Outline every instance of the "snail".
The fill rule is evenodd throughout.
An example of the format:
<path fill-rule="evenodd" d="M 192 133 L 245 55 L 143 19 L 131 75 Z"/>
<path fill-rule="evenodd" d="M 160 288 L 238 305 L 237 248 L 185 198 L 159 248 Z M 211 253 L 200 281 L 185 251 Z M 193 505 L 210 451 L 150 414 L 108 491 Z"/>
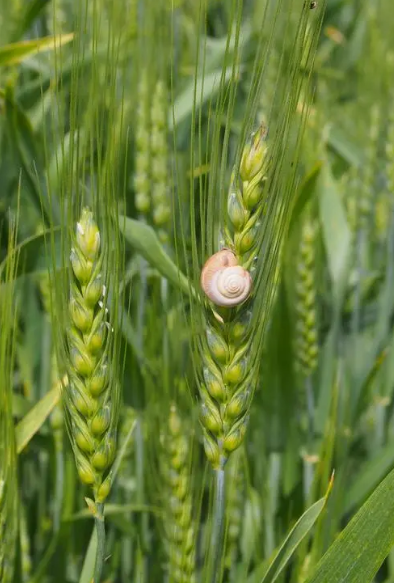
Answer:
<path fill-rule="evenodd" d="M 231 307 L 237 306 L 241 304 L 247 299 L 251 292 L 252 288 L 252 280 L 249 272 L 239 265 L 235 255 L 230 249 L 223 249 L 210 257 L 206 262 L 202 270 L 201 277 L 201 286 L 204 292 L 211 301 L 218 306 Z"/>

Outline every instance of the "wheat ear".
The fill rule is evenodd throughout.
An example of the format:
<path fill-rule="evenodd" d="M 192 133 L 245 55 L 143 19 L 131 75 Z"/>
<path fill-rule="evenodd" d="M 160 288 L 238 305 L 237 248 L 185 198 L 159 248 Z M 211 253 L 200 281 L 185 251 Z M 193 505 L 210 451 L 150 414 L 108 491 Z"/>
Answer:
<path fill-rule="evenodd" d="M 169 578 L 172 583 L 195 583 L 195 553 L 194 549 L 195 537 L 194 523 L 192 513 L 192 496 L 190 479 L 189 458 L 189 441 L 183 424 L 175 405 L 172 405 L 167 429 L 163 436 L 164 460 L 162 471 L 168 491 L 164 526 L 167 543 L 167 547 L 169 566 Z"/>
<path fill-rule="evenodd" d="M 70 324 L 67 331 L 68 354 L 67 369 L 69 384 L 66 390 L 65 404 L 67 408 L 70 434 L 79 476 L 82 482 L 93 489 L 94 501 L 86 500 L 96 520 L 98 536 L 98 549 L 94 583 L 99 583 L 103 564 L 105 536 L 103 512 L 103 504 L 110 491 L 112 477 L 110 472 L 116 451 L 116 430 L 118 409 L 115 400 L 115 385 L 111 371 L 111 346 L 110 335 L 112 328 L 107 320 L 106 295 L 103 272 L 104 256 L 101 250 L 101 242 L 100 233 L 91 211 L 85 208 L 77 225 L 70 257 L 72 269 L 69 304 Z"/>
<path fill-rule="evenodd" d="M 214 469 L 222 469 L 230 454 L 240 446 L 244 437 L 248 420 L 248 413 L 255 387 L 257 376 L 257 369 L 251 361 L 251 321 L 253 305 L 252 279 L 248 269 L 252 263 L 259 238 L 259 220 L 264 210 L 264 186 L 266 171 L 266 130 L 261 126 L 244 149 L 238 173 L 234 171 L 232 183 L 228 196 L 227 212 L 228 220 L 225 236 L 227 248 L 216 254 L 206 262 L 202 275 L 202 285 L 209 298 L 222 308 L 208 306 L 206 310 L 206 336 L 200 345 L 203 364 L 203 381 L 200 386 L 201 403 L 201 421 L 204 433 L 205 452 Z M 226 293 L 232 303 L 226 305 L 225 300 Z M 214 292 L 220 290 L 220 303 Z M 237 298 L 237 288 L 240 292 Z"/>
<path fill-rule="evenodd" d="M 145 72 L 141 77 L 138 87 L 138 103 L 136 125 L 136 138 L 135 175 L 134 179 L 135 197 L 135 204 L 137 209 L 142 216 L 148 215 L 151 208 L 151 203 L 150 190 L 151 186 L 150 179 L 150 113 L 148 105 L 149 94 L 148 79 Z"/>
<path fill-rule="evenodd" d="M 244 148 L 239 168 L 234 168 L 231 185 L 227 200 L 227 220 L 224 234 L 226 247 L 208 259 L 201 273 L 201 284 L 204 291 L 213 304 L 206 306 L 205 315 L 206 337 L 201 340 L 200 349 L 203 366 L 203 378 L 200 383 L 201 411 L 205 453 L 215 472 L 215 489 L 213 527 L 211 535 L 211 551 L 208 563 L 208 581 L 217 582 L 221 568 L 225 505 L 225 474 L 224 467 L 229 457 L 243 442 L 249 418 L 249 411 L 257 380 L 258 369 L 252 349 L 253 331 L 252 321 L 253 309 L 253 281 L 250 271 L 261 236 L 260 231 L 260 219 L 264 210 L 264 196 L 267 164 L 266 128 L 261 126 Z"/>
<path fill-rule="evenodd" d="M 308 215 L 302 226 L 300 242 L 295 277 L 295 290 L 296 294 L 295 307 L 296 322 L 295 323 L 295 346 L 296 362 L 301 373 L 304 378 L 311 377 L 317 366 L 319 349 L 318 342 L 317 313 L 317 298 L 315 264 L 316 260 L 316 243 L 317 227 L 316 223 Z"/>
<path fill-rule="evenodd" d="M 151 162 L 153 217 L 153 223 L 158 229 L 158 233 L 160 238 L 164 243 L 168 242 L 168 227 L 171 221 L 171 208 L 169 191 L 168 168 L 167 120 L 167 101 L 165 87 L 163 81 L 159 80 L 156 84 L 153 96 L 151 112 L 151 119 L 152 123 L 151 132 Z"/>

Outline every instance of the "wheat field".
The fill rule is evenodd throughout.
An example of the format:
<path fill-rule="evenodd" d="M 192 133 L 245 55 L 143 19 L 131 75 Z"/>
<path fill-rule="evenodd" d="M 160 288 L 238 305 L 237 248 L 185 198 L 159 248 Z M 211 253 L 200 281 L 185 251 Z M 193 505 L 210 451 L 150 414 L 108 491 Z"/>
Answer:
<path fill-rule="evenodd" d="M 0 0 L 0 583 L 394 583 L 394 23 L 391 0 Z"/>

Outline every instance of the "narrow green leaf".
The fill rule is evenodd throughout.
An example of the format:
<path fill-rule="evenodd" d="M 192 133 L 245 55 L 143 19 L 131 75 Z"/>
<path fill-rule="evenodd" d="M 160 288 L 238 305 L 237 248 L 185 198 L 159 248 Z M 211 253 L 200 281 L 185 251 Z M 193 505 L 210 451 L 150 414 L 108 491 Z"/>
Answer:
<path fill-rule="evenodd" d="M 97 534 L 95 526 L 94 526 L 87 551 L 85 557 L 83 566 L 79 581 L 79 583 L 92 583 L 94 572 L 95 563 L 97 551 Z"/>
<path fill-rule="evenodd" d="M 171 111 L 168 121 L 170 131 L 192 114 L 193 110 L 198 111 L 206 102 L 214 97 L 221 87 L 221 80 L 222 72 L 221 69 L 198 78 L 196 82 L 193 79 L 180 95 L 175 99 L 173 111 Z M 228 67 L 225 72 L 224 77 L 225 84 L 231 79 L 233 72 L 233 67 Z"/>
<path fill-rule="evenodd" d="M 299 545 L 313 526 L 323 510 L 327 501 L 327 497 L 331 489 L 331 486 L 326 496 L 315 503 L 302 515 L 290 532 L 274 558 L 263 578 L 261 579 L 261 583 L 274 583 L 277 579 L 292 557 Z"/>
<path fill-rule="evenodd" d="M 336 126 L 332 126 L 328 134 L 327 142 L 330 147 L 349 164 L 361 167 L 362 163 L 362 150 L 357 145 L 350 141 L 348 137 Z"/>
<path fill-rule="evenodd" d="M 307 174 L 298 189 L 293 208 L 290 224 L 290 233 L 298 218 L 302 213 L 306 205 L 312 198 L 316 191 L 316 187 L 322 166 L 322 162 L 317 162 Z"/>
<path fill-rule="evenodd" d="M 14 85 L 8 84 L 4 90 L 0 88 L 0 97 L 4 98 L 5 116 L 5 120 L 9 137 L 9 143 L 17 159 L 21 170 L 21 180 L 28 184 L 32 199 L 40 213 L 43 213 L 48 225 L 51 224 L 51 215 L 57 221 L 60 217 L 59 204 L 57 200 L 53 199 L 49 196 L 44 178 L 44 162 L 40 151 L 39 144 L 43 138 L 34 132 L 29 115 L 24 109 L 15 97 Z"/>
<path fill-rule="evenodd" d="M 53 231 L 54 243 L 56 250 L 56 258 L 60 257 L 60 249 L 61 243 L 60 232 L 60 228 L 55 227 L 54 229 L 48 229 L 41 233 L 28 238 L 24 240 L 16 246 L 12 253 L 9 253 L 0 264 L 0 275 L 5 272 L 10 262 L 16 257 L 18 257 L 18 267 L 15 276 L 16 279 L 21 276 L 47 274 L 48 266 L 48 257 L 46 251 L 45 237 L 48 237 L 48 245 L 50 236 Z"/>
<path fill-rule="evenodd" d="M 154 267 L 158 270 L 161 275 L 177 286 L 183 292 L 188 295 L 190 294 L 191 284 L 183 273 L 178 268 L 166 252 L 160 242 L 153 228 L 139 221 L 126 217 L 120 216 L 119 225 L 126 239 L 133 247 L 138 252 Z"/>
<path fill-rule="evenodd" d="M 53 190 L 56 191 L 60 187 L 62 176 L 69 167 L 73 149 L 78 144 L 81 149 L 85 141 L 85 135 L 82 129 L 81 131 L 69 132 L 61 139 L 60 138 L 56 149 L 50 157 L 47 169 L 48 182 Z"/>
<path fill-rule="evenodd" d="M 307 583 L 369 583 L 373 581 L 375 575 L 390 551 L 394 543 L 394 469 L 378 487 L 356 515 L 326 552 L 311 577 L 308 578 Z"/>
<path fill-rule="evenodd" d="M 329 269 L 333 285 L 333 291 L 336 301 L 340 301 L 343 295 L 347 281 L 348 273 L 349 261 L 351 253 L 351 233 L 347 222 L 346 215 L 336 184 L 327 164 L 325 164 L 321 172 L 320 205 L 320 214 L 324 240 L 327 253 Z"/>
<path fill-rule="evenodd" d="M 59 401 L 60 397 L 60 389 L 57 385 L 41 399 L 26 415 L 16 426 L 16 441 L 17 453 L 20 454 L 33 437 L 38 431 Z"/>
<path fill-rule="evenodd" d="M 364 501 L 365 499 L 392 468 L 394 464 L 394 445 L 391 441 L 378 453 L 374 454 L 372 458 L 362 464 L 360 470 L 346 492 L 345 497 L 344 512 L 347 513 L 351 511 Z"/>
<path fill-rule="evenodd" d="M 13 35 L 12 40 L 16 41 L 24 35 L 24 34 L 30 27 L 51 0 L 33 0 L 23 5 L 23 11 L 24 11 L 18 24 L 16 32 Z"/>
<path fill-rule="evenodd" d="M 27 58 L 45 50 L 52 50 L 72 41 L 74 36 L 72 32 L 64 35 L 50 36 L 38 39 L 31 40 L 12 43 L 4 46 L 0 48 L 0 66 L 5 66 L 14 65 L 19 63 Z"/>

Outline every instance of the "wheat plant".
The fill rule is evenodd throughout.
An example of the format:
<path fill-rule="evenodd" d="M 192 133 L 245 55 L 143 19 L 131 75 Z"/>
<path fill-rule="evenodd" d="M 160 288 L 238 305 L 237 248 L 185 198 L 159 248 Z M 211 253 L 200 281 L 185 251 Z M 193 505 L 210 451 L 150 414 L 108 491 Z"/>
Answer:
<path fill-rule="evenodd" d="M 392 583 L 394 534 L 393 333 L 394 328 L 393 99 L 394 28 L 391 1 L 306 0 L 84 0 L 0 1 L 0 583 L 234 583 Z"/>

